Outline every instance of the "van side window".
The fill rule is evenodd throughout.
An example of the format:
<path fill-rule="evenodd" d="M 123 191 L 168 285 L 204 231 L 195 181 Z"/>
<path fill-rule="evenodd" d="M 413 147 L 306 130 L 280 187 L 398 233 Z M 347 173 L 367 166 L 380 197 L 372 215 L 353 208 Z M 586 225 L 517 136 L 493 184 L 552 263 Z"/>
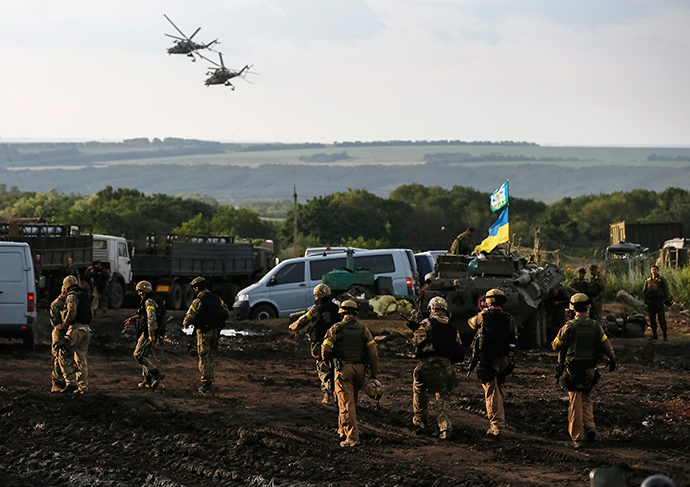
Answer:
<path fill-rule="evenodd" d="M 277 284 L 284 284 L 304 281 L 304 262 L 298 262 L 286 266 L 279 270 L 275 275 L 275 280 Z"/>
<path fill-rule="evenodd" d="M 355 267 L 361 267 L 368 268 L 373 274 L 391 273 L 395 272 L 395 266 L 393 256 L 390 254 L 384 254 L 380 255 L 365 255 L 359 256 L 355 255 L 354 260 Z"/>
<path fill-rule="evenodd" d="M 311 280 L 321 280 L 323 275 L 331 271 L 331 270 L 345 268 L 346 264 L 346 258 L 323 259 L 315 259 L 310 261 L 310 274 Z"/>

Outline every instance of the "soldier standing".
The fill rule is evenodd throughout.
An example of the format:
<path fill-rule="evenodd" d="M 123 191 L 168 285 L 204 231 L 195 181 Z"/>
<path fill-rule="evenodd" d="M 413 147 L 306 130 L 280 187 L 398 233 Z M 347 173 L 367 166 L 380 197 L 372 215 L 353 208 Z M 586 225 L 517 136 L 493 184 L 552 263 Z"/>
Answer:
<path fill-rule="evenodd" d="M 452 364 L 462 361 L 463 357 L 463 351 L 458 331 L 449 323 L 448 304 L 444 298 L 437 296 L 429 301 L 430 316 L 419 324 L 408 321 L 408 325 L 414 332 L 412 343 L 415 348 L 415 357 L 420 360 L 413 373 L 413 424 L 420 428 L 426 428 L 429 422 L 427 393 L 435 394 L 436 398 L 437 421 L 440 432 L 440 439 L 445 440 L 450 438 L 452 434 L 452 423 L 450 417 L 450 394 L 457 385 L 457 377 Z"/>
<path fill-rule="evenodd" d="M 569 409 L 568 413 L 569 431 L 574 448 L 581 448 L 585 442 L 594 442 L 596 438 L 592 399 L 590 393 L 600 377 L 596 365 L 605 354 L 609 359 L 609 371 L 615 370 L 616 366 L 614 350 L 599 322 L 588 318 L 589 298 L 583 292 L 571 296 L 570 307 L 575 313 L 575 318 L 564 325 L 552 343 L 553 349 L 558 352 L 558 365 L 556 373 L 556 381 L 565 372 L 563 383 L 569 394 Z"/>
<path fill-rule="evenodd" d="M 74 266 L 72 257 L 67 257 L 66 262 L 62 269 L 62 275 L 63 279 L 69 275 L 75 276 L 77 279 L 79 285 L 81 286 L 81 280 L 79 272 L 76 266 Z"/>
<path fill-rule="evenodd" d="M 52 346 L 59 352 L 57 357 L 59 366 L 65 381 L 65 388 L 59 392 L 66 392 L 85 393 L 88 389 L 88 347 L 90 342 L 91 330 L 89 326 L 92 316 L 90 303 L 85 290 L 78 285 L 77 279 L 73 276 L 68 276 L 63 281 L 63 292 L 66 292 L 65 307 L 61 315 L 62 321 L 57 330 L 66 330 L 65 335 L 57 340 Z"/>
<path fill-rule="evenodd" d="M 202 394 L 213 392 L 212 384 L 214 379 L 214 371 L 213 364 L 219 343 L 220 332 L 229 316 L 229 311 L 223 300 L 208 289 L 209 284 L 207 280 L 202 277 L 197 277 L 190 283 L 194 291 L 195 297 L 183 320 L 183 327 L 193 325 L 196 331 L 199 362 L 199 370 L 201 374 L 201 385 L 198 390 Z"/>
<path fill-rule="evenodd" d="M 65 378 L 59 365 L 58 359 L 59 351 L 55 345 L 58 341 L 65 336 L 66 328 L 62 328 L 62 313 L 66 307 L 66 301 L 67 293 L 65 288 L 63 287 L 59 296 L 51 303 L 49 311 L 51 324 L 53 328 L 51 339 L 51 353 L 52 361 L 51 380 L 52 382 L 51 393 L 61 392 L 65 387 Z"/>
<path fill-rule="evenodd" d="M 477 367 L 477 375 L 484 389 L 487 414 L 490 424 L 487 434 L 498 436 L 506 427 L 502 385 L 515 366 L 514 353 L 517 341 L 517 328 L 513 317 L 500 307 L 508 300 L 505 295 L 500 289 L 492 289 L 487 292 L 485 297 L 488 307 L 475 316 L 469 319 L 468 323 L 477 333 L 472 344 L 473 356 L 470 370 L 476 363 Z"/>
<path fill-rule="evenodd" d="M 568 286 L 573 290 L 572 294 L 583 293 L 588 295 L 591 293 L 590 288 L 590 284 L 586 277 L 586 269 L 583 267 L 578 270 L 578 277 L 573 279 Z"/>
<path fill-rule="evenodd" d="M 326 361 L 333 358 L 335 367 L 335 390 L 338 400 L 339 411 L 338 432 L 341 439 L 340 447 L 353 447 L 360 444 L 356 412 L 357 395 L 364 382 L 367 364 L 369 368 L 371 379 L 377 379 L 378 371 L 378 357 L 376 344 L 369 330 L 363 325 L 357 321 L 358 307 L 356 301 L 347 300 L 340 304 L 339 312 L 343 315 L 343 321 L 335 324 L 328 330 L 322 346 L 322 355 Z"/>
<path fill-rule="evenodd" d="M 475 229 L 472 227 L 468 227 L 466 231 L 458 235 L 453 242 L 450 248 L 449 253 L 457 255 L 464 255 L 470 253 L 471 247 L 469 243 L 471 239 L 475 232 Z"/>
<path fill-rule="evenodd" d="M 338 321 L 338 307 L 332 300 L 330 288 L 324 284 L 319 284 L 313 290 L 315 301 L 315 306 L 288 327 L 294 331 L 311 324 L 307 331 L 311 345 L 311 354 L 316 360 L 316 369 L 321 385 L 321 390 L 323 394 L 322 403 L 327 405 L 334 390 L 332 364 L 323 359 L 321 347 L 326 333 L 330 327 Z"/>
<path fill-rule="evenodd" d="M 658 267 L 655 265 L 650 268 L 651 276 L 644 282 L 643 291 L 644 301 L 648 308 L 649 321 L 653 334 L 650 340 L 658 340 L 657 329 L 657 316 L 663 335 L 663 340 L 667 342 L 667 324 L 665 316 L 665 304 L 670 298 L 670 294 L 667 282 L 665 278 L 660 276 Z"/>
<path fill-rule="evenodd" d="M 607 284 L 606 278 L 599 273 L 598 266 L 593 263 L 590 267 L 590 272 L 591 276 L 589 281 L 590 285 L 590 293 L 585 293 L 591 301 L 591 310 L 589 314 L 590 318 L 600 323 L 603 323 L 603 314 L 602 310 L 603 306 L 603 299 Z"/>
<path fill-rule="evenodd" d="M 145 387 L 156 388 L 164 377 L 165 373 L 159 371 L 149 358 L 154 345 L 161 336 L 160 332 L 164 324 L 159 322 L 164 304 L 157 294 L 153 292 L 152 285 L 147 281 L 140 281 L 136 286 L 136 290 L 141 299 L 136 318 L 136 329 L 137 343 L 133 355 L 136 361 L 142 365 L 142 371 L 143 381 L 139 383 L 137 387 Z"/>
<path fill-rule="evenodd" d="M 95 260 L 86 270 L 84 275 L 91 280 L 93 284 L 92 289 L 92 310 L 94 314 L 99 308 L 106 312 L 107 308 L 107 293 L 106 289 L 110 279 L 110 274 L 108 270 L 103 268 L 100 260 Z"/>

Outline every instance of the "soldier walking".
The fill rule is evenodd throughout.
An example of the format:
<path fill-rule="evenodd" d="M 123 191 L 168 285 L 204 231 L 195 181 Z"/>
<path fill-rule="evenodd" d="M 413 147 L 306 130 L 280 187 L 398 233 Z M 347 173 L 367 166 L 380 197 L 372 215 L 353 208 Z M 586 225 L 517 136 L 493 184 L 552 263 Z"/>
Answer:
<path fill-rule="evenodd" d="M 208 289 L 209 285 L 208 281 L 202 277 L 197 277 L 190 284 L 195 292 L 195 297 L 183 320 L 183 327 L 193 325 L 196 331 L 199 362 L 199 370 L 201 374 L 201 385 L 198 390 L 202 394 L 213 392 L 214 369 L 213 364 L 219 344 L 220 332 L 229 316 L 229 311 L 223 300 Z"/>
<path fill-rule="evenodd" d="M 452 432 L 452 424 L 450 416 L 450 395 L 453 389 L 457 386 L 458 380 L 452 364 L 463 361 L 463 351 L 458 331 L 449 323 L 448 304 L 444 298 L 437 296 L 430 300 L 429 304 L 430 316 L 418 324 L 414 322 L 408 322 L 408 326 L 414 331 L 412 343 L 415 348 L 415 357 L 420 360 L 413 373 L 413 424 L 420 428 L 426 428 L 429 422 L 427 393 L 435 394 L 436 398 L 437 421 L 440 432 L 440 439 L 445 440 L 450 439 Z"/>
<path fill-rule="evenodd" d="M 339 411 L 338 432 L 341 439 L 340 447 L 354 447 L 360 444 L 358 427 L 356 415 L 356 407 L 358 392 L 364 384 L 367 365 L 369 368 L 371 379 L 377 379 L 378 371 L 378 357 L 376 344 L 370 332 L 364 325 L 357 321 L 358 309 L 357 303 L 351 300 L 347 300 L 340 304 L 339 313 L 343 314 L 343 321 L 335 324 L 328 330 L 322 346 L 322 355 L 325 360 L 333 359 L 335 367 L 335 390 L 338 401 Z"/>
<path fill-rule="evenodd" d="M 67 276 L 63 281 L 63 293 L 66 294 L 65 301 L 65 308 L 61 314 L 61 324 L 57 327 L 58 331 L 66 330 L 65 335 L 52 344 L 57 353 L 57 359 L 59 367 L 65 380 L 65 388 L 59 392 L 66 392 L 85 393 L 88 389 L 88 347 L 90 342 L 91 330 L 89 326 L 92 316 L 90 301 L 84 289 L 79 286 L 75 276 Z"/>
<path fill-rule="evenodd" d="M 517 341 L 517 328 L 513 317 L 501 308 L 507 300 L 505 294 L 500 289 L 492 289 L 487 292 L 485 297 L 488 307 L 468 320 L 468 324 L 477 332 L 472 344 L 473 356 L 470 373 L 474 364 L 476 364 L 477 375 L 484 389 L 487 414 L 490 424 L 487 434 L 497 436 L 506 428 L 504 405 L 504 397 L 502 385 L 515 366 L 514 353 Z"/>
<path fill-rule="evenodd" d="M 321 347 L 325 336 L 329 328 L 339 320 L 338 307 L 332 300 L 330 288 L 325 284 L 319 284 L 313 290 L 315 301 L 315 306 L 288 327 L 294 331 L 310 325 L 307 331 L 311 345 L 311 354 L 316 360 L 316 370 L 320 381 L 323 397 L 321 403 L 327 404 L 334 391 L 332 364 L 323 359 Z"/>
<path fill-rule="evenodd" d="M 591 391 L 601 376 L 595 365 L 606 355 L 609 359 L 609 371 L 615 370 L 616 366 L 614 350 L 599 322 L 587 317 L 591 301 L 584 293 L 577 293 L 570 298 L 570 309 L 575 310 L 575 318 L 564 325 L 552 343 L 552 348 L 558 352 L 558 365 L 556 373 L 556 381 L 565 372 L 563 383 L 569 394 L 569 408 L 568 412 L 569 432 L 575 449 L 582 448 L 585 442 L 592 443 L 596 438 Z"/>
<path fill-rule="evenodd" d="M 665 316 L 665 304 L 670 298 L 670 294 L 667 282 L 665 278 L 659 275 L 659 268 L 655 265 L 650 268 L 651 276 L 645 282 L 643 288 L 643 295 L 646 306 L 647 304 L 650 325 L 653 334 L 650 340 L 658 340 L 657 327 L 657 318 L 663 334 L 663 340 L 667 342 L 667 324 Z"/>
<path fill-rule="evenodd" d="M 143 380 L 137 386 L 141 388 L 145 387 L 156 388 L 165 376 L 149 358 L 156 342 L 160 339 L 163 328 L 162 318 L 165 310 L 163 301 L 153 290 L 151 283 L 147 281 L 140 281 L 136 286 L 136 290 L 141 299 L 136 318 L 136 331 L 137 343 L 133 355 L 135 359 L 142 367 Z"/>
<path fill-rule="evenodd" d="M 60 352 L 55 344 L 61 339 L 63 339 L 66 333 L 66 328 L 62 328 L 62 313 L 66 308 L 66 300 L 67 294 L 65 289 L 63 288 L 60 295 L 51 303 L 49 311 L 51 325 L 53 326 L 51 337 L 51 356 L 52 360 L 51 379 L 52 384 L 51 393 L 61 392 L 66 387 L 65 378 L 59 364 L 58 357 Z"/>

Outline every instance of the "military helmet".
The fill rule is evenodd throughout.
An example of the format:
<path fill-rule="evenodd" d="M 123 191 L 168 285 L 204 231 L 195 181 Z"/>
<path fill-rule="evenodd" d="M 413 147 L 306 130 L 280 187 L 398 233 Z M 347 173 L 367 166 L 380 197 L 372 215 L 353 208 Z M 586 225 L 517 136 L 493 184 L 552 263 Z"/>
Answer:
<path fill-rule="evenodd" d="M 192 280 L 190 284 L 193 287 L 205 288 L 208 286 L 208 282 L 204 277 L 200 276 Z"/>
<path fill-rule="evenodd" d="M 378 379 L 370 379 L 365 385 L 365 393 L 372 399 L 377 401 L 381 399 L 383 393 L 383 389 L 381 384 Z"/>
<path fill-rule="evenodd" d="M 352 300 L 346 300 L 341 303 L 338 312 L 342 314 L 352 313 L 353 314 L 358 314 L 359 312 L 359 308 L 356 302 Z"/>
<path fill-rule="evenodd" d="M 139 282 L 136 286 L 136 291 L 141 291 L 145 294 L 151 293 L 153 290 L 151 283 L 148 281 L 144 280 Z"/>
<path fill-rule="evenodd" d="M 331 295 L 331 289 L 327 285 L 322 283 L 314 287 L 313 291 L 313 295 L 317 298 L 322 298 Z"/>
<path fill-rule="evenodd" d="M 570 302 L 569 309 L 576 311 L 583 311 L 588 308 L 589 308 L 591 303 L 587 295 L 583 293 L 576 293 L 571 297 Z"/>
<path fill-rule="evenodd" d="M 429 309 L 442 309 L 447 311 L 448 309 L 448 304 L 444 298 L 440 296 L 435 296 L 429 301 L 428 306 Z"/>
<path fill-rule="evenodd" d="M 508 300 L 504 292 L 499 289 L 494 288 L 489 290 L 486 294 L 485 297 L 486 302 L 488 303 L 500 305 L 504 304 Z"/>
<path fill-rule="evenodd" d="M 656 474 L 648 477 L 642 482 L 641 487 L 676 487 L 675 483 L 672 479 L 665 475 L 660 474 Z"/>
<path fill-rule="evenodd" d="M 66 290 L 71 287 L 79 284 L 77 277 L 72 275 L 68 275 L 63 279 L 63 283 L 62 287 L 63 291 Z"/>

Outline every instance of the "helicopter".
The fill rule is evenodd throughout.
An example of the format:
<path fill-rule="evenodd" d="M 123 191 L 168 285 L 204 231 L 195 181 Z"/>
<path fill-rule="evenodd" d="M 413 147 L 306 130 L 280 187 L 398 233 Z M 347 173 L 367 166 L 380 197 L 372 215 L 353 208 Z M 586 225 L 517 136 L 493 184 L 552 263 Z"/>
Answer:
<path fill-rule="evenodd" d="M 220 44 L 217 39 L 207 44 L 196 43 L 191 40 L 199 31 L 200 27 L 189 37 L 188 37 L 173 23 L 171 19 L 164 14 L 164 16 L 183 37 L 179 37 L 168 34 L 164 34 L 175 39 L 175 45 L 167 50 L 168 54 L 186 54 L 189 58 L 190 56 L 194 62 L 195 60 L 194 54 L 198 54 L 197 51 L 203 49 L 210 49 L 215 44 Z"/>
<path fill-rule="evenodd" d="M 205 81 L 206 86 L 222 84 L 225 86 L 229 86 L 233 90 L 236 88 L 231 84 L 229 80 L 236 77 L 240 77 L 250 83 L 252 83 L 244 78 L 243 74 L 249 70 L 254 65 L 245 65 L 241 70 L 237 71 L 226 68 L 223 61 L 222 53 L 219 52 L 220 64 L 217 63 L 199 54 L 199 56 L 215 65 L 218 68 L 208 68 L 214 71 L 208 71 L 206 74 L 211 76 Z"/>

